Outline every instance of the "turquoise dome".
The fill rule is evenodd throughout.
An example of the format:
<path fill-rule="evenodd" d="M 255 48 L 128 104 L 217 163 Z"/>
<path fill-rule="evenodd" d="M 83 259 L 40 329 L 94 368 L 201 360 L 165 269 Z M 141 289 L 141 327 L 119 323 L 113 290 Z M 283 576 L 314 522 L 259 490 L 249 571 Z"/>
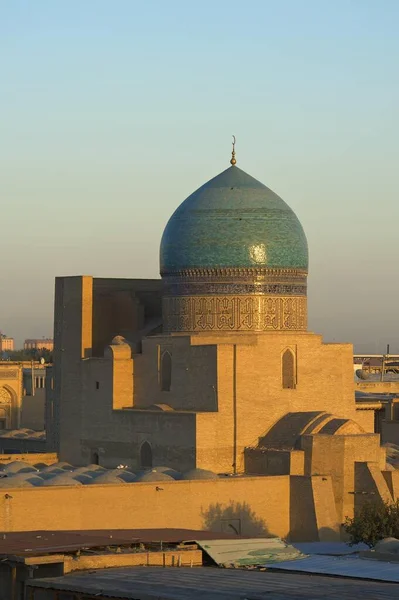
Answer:
<path fill-rule="evenodd" d="M 308 270 L 308 250 L 306 236 L 296 215 L 282 199 L 264 185 L 237 167 L 233 165 L 209 181 L 188 197 L 176 210 L 168 222 L 163 234 L 160 251 L 160 266 L 161 274 L 175 273 L 183 269 L 244 267 L 292 268 Z"/>

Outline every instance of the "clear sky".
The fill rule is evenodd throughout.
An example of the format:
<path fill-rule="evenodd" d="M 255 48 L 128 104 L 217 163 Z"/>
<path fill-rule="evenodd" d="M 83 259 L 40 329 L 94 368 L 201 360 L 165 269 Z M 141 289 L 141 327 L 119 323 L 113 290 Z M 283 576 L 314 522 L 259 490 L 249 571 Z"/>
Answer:
<path fill-rule="evenodd" d="M 359 351 L 381 351 L 389 341 L 392 351 L 399 352 L 398 302 L 399 210 L 398 194 L 399 102 L 399 2 L 395 0 L 227 0 L 141 0 L 3 0 L 0 4 L 0 192 L 1 214 L 0 257 L 0 330 L 18 339 L 52 335 L 54 277 L 58 275 L 88 274 L 110 277 L 157 277 L 159 242 L 165 223 L 178 204 L 198 186 L 228 166 L 232 133 L 237 136 L 237 164 L 281 195 L 297 213 L 307 233 L 310 250 L 309 307 L 311 329 L 323 334 L 328 341 L 352 341 Z"/>

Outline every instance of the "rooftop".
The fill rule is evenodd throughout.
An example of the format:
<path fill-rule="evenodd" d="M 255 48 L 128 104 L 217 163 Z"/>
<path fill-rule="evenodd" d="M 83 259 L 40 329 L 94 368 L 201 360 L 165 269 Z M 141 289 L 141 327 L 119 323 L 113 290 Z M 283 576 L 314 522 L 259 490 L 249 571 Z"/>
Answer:
<path fill-rule="evenodd" d="M 98 549 L 113 546 L 123 546 L 141 543 L 152 543 L 161 542 L 167 544 L 176 544 L 198 540 L 214 540 L 216 535 L 218 539 L 236 539 L 243 536 L 226 533 L 217 533 L 208 531 L 185 529 L 161 529 L 95 530 L 69 531 L 35 531 L 9 532 L 0 536 L 0 555 L 11 555 L 25 557 L 56 553 L 71 553 L 86 549 Z"/>
<path fill-rule="evenodd" d="M 218 600 L 321 600 L 337 600 L 351 600 L 355 597 L 362 597 L 362 600 L 396 600 L 398 588 L 395 584 L 298 574 L 235 570 L 211 568 L 178 568 L 170 569 L 146 567 L 103 569 L 82 573 L 71 574 L 61 577 L 31 580 L 27 582 L 28 586 L 58 590 L 66 590 L 95 596 L 141 600 Z"/>

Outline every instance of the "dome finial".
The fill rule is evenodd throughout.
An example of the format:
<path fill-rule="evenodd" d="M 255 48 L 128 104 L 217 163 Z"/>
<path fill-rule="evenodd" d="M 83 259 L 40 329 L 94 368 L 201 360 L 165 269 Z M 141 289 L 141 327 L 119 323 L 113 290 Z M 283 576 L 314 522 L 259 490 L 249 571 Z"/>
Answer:
<path fill-rule="evenodd" d="M 232 151 L 232 157 L 230 161 L 230 162 L 232 166 L 236 165 L 235 151 L 235 147 L 236 139 L 234 135 L 233 134 Z"/>

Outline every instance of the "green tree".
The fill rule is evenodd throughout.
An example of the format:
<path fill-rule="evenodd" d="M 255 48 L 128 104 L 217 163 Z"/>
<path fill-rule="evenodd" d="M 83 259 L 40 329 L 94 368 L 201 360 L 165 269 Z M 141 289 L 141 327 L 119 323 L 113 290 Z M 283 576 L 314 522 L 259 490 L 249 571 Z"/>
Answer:
<path fill-rule="evenodd" d="M 399 499 L 393 503 L 370 502 L 365 503 L 357 513 L 354 518 L 346 518 L 344 525 L 344 529 L 350 538 L 350 545 L 360 543 L 364 543 L 370 547 L 374 547 L 377 542 L 385 538 L 390 537 L 399 538 Z"/>
<path fill-rule="evenodd" d="M 46 349 L 23 349 L 2 353 L 6 356 L 3 357 L 11 361 L 32 361 L 30 360 L 39 361 L 43 357 L 46 363 L 52 363 L 52 352 Z"/>

